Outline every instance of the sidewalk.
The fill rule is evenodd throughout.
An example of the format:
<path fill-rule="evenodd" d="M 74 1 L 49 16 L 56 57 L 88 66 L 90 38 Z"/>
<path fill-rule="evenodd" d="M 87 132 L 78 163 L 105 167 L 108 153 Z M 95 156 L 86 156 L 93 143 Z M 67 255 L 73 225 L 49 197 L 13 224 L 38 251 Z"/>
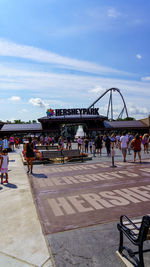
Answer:
<path fill-rule="evenodd" d="M 16 153 L 9 153 L 9 184 L 0 185 L 0 211 L 1 209 L 0 224 L 1 233 L 0 236 L 0 266 L 7 267 L 13 266 L 18 267 L 27 267 L 31 266 L 42 267 L 50 267 L 54 266 L 51 254 L 46 243 L 37 214 L 30 187 L 28 179 L 20 155 Z"/>
<path fill-rule="evenodd" d="M 0 227 L 1 231 L 0 240 L 0 267 L 28 267 L 32 266 L 39 267 L 70 267 L 74 266 L 83 267 L 124 267 L 125 265 L 116 254 L 118 247 L 119 234 L 116 225 L 117 222 L 112 222 L 85 227 L 79 227 L 79 228 L 47 235 L 44 237 L 39 220 L 31 191 L 29 181 L 31 175 L 27 176 L 21 159 L 20 150 L 15 153 L 9 153 L 9 157 L 10 161 L 9 166 L 9 185 L 0 185 L 0 208 L 1 212 L 0 221 Z M 97 156 L 89 163 L 102 163 L 109 161 L 111 170 L 111 157 L 107 157 L 104 151 L 102 157 Z M 117 149 L 116 154 L 116 162 L 120 161 L 123 166 L 128 166 L 129 162 L 123 164 L 121 152 Z M 144 256 L 146 267 L 150 266 L 149 254 Z M 149 154 L 144 155 L 142 152 L 142 158 L 144 159 L 149 158 Z M 128 161 L 133 160 L 133 151 L 131 156 L 128 156 Z M 43 166 L 46 168 L 53 168 L 53 166 Z M 142 168 L 145 166 L 143 162 Z M 36 170 L 37 166 L 35 166 L 35 172 Z"/>

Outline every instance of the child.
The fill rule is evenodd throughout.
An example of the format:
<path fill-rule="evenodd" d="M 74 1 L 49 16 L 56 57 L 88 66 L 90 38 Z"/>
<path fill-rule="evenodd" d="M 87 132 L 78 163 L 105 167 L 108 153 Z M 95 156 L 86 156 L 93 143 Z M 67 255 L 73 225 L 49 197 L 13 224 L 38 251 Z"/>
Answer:
<path fill-rule="evenodd" d="M 3 184 L 3 174 L 5 174 L 5 177 L 6 181 L 5 179 L 4 183 L 8 183 L 8 164 L 9 160 L 7 150 L 5 149 L 3 149 L 2 152 L 0 165 L 1 175 L 1 184 Z"/>

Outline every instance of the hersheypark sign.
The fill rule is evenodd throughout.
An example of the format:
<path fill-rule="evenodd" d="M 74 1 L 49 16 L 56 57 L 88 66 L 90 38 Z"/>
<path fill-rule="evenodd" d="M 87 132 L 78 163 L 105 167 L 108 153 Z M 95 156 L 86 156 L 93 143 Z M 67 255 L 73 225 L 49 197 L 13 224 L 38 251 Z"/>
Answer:
<path fill-rule="evenodd" d="M 99 115 L 99 111 L 98 113 L 99 108 L 92 108 L 88 109 L 84 108 L 76 108 L 74 109 L 58 109 L 52 110 L 54 109 L 48 109 L 46 113 L 48 117 L 51 116 L 63 116 L 70 115 L 68 116 L 75 115 Z"/>

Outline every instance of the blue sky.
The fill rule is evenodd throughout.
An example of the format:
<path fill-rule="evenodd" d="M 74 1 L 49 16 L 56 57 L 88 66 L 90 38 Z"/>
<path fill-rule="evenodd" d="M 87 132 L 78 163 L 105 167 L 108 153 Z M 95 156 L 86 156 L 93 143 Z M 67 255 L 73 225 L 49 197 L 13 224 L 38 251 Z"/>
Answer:
<path fill-rule="evenodd" d="M 91 104 L 107 89 L 114 87 L 119 88 L 125 99 L 127 106 L 129 115 L 138 119 L 146 117 L 150 114 L 150 24 L 149 16 L 150 10 L 150 1 L 146 0 L 128 0 L 124 1 L 114 0 L 18 0 L 0 0 L 0 103 L 1 115 L 0 120 L 4 121 L 9 120 L 20 119 L 26 121 L 40 118 L 46 115 L 47 108 L 86 108 Z M 114 93 L 113 97 L 114 109 L 114 116 L 118 116 L 122 108 L 122 101 L 118 94 Z M 100 114 L 106 115 L 109 95 L 106 95 L 97 105 Z"/>

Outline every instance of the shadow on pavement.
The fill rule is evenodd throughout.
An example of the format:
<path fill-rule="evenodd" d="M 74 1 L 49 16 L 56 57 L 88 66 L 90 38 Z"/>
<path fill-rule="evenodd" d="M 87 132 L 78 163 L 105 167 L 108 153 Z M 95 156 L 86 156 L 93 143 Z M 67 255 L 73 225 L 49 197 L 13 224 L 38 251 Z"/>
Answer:
<path fill-rule="evenodd" d="M 141 164 L 138 160 L 137 162 L 133 162 L 131 163 L 142 165 L 142 164 L 147 165 L 150 163 L 148 162 L 146 162 L 142 161 Z"/>
<path fill-rule="evenodd" d="M 40 178 L 48 178 L 48 176 L 42 173 L 40 174 L 41 173 L 37 174 L 33 173 L 35 174 L 32 174 L 33 177 Z"/>
<path fill-rule="evenodd" d="M 10 183 L 6 184 L 3 184 L 4 186 L 9 188 L 16 189 L 18 187 L 14 184 Z"/>

